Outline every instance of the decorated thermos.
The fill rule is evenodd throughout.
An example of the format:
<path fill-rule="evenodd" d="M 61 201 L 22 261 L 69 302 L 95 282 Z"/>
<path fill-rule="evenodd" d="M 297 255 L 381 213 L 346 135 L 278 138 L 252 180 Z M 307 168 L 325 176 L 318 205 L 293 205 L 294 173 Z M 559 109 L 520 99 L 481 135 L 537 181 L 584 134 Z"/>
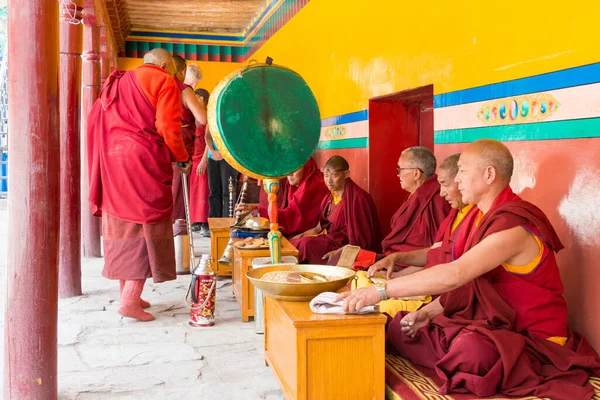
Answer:
<path fill-rule="evenodd" d="M 216 293 L 216 279 L 215 274 L 211 266 L 212 261 L 209 255 L 203 254 L 199 264 L 194 270 L 191 285 L 191 302 L 189 325 L 197 327 L 214 326 L 214 317 Z"/>

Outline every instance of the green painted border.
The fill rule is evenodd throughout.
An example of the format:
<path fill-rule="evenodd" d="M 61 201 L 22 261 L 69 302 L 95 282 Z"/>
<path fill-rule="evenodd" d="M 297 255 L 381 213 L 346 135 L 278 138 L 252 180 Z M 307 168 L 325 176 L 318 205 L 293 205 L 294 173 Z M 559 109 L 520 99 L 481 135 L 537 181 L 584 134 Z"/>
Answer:
<path fill-rule="evenodd" d="M 358 138 L 345 139 L 333 140 L 321 141 L 318 143 L 317 150 L 343 149 L 352 148 L 364 148 L 368 147 L 368 137 Z"/>
<path fill-rule="evenodd" d="M 567 120 L 547 122 L 498 126 L 445 130 L 434 132 L 434 144 L 443 144 L 471 142 L 485 138 L 494 139 L 500 141 L 521 141 L 544 140 L 574 139 L 585 138 L 600 138 L 600 118 L 592 118 L 588 119 Z"/>

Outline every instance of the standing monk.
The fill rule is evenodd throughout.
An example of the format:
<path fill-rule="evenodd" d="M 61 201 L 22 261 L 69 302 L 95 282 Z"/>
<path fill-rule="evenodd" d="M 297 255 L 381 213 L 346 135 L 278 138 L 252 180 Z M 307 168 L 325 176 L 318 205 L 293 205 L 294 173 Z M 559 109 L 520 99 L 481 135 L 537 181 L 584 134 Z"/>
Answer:
<path fill-rule="evenodd" d="M 207 171 L 208 157 L 208 153 L 205 136 L 206 125 L 198 124 L 195 135 L 194 153 L 192 157 L 193 164 L 190 181 L 190 217 L 193 231 L 200 231 L 202 236 L 210 236 L 207 222 L 209 206 L 208 200 L 209 192 Z M 196 89 L 195 93 L 199 103 L 205 110 L 208 103 L 209 97 L 209 92 L 205 89 Z"/>
<path fill-rule="evenodd" d="M 186 61 L 181 57 L 176 54 L 173 58 L 175 62 L 176 70 L 175 76 L 178 87 L 181 93 L 181 119 L 182 121 L 181 134 L 183 138 L 184 144 L 190 158 L 193 156 L 195 144 L 196 121 L 201 124 L 206 125 L 207 119 L 206 108 L 201 106 L 196 97 L 193 89 L 199 82 L 203 78 L 200 69 L 195 65 L 186 66 Z M 186 218 L 183 197 L 183 192 L 181 176 L 176 163 L 173 163 L 173 183 L 172 187 L 173 205 L 173 221 Z M 188 186 L 189 188 L 190 178 L 188 174 Z"/>
<path fill-rule="evenodd" d="M 316 226 L 294 237 L 291 242 L 299 250 L 299 258 L 301 262 L 306 261 L 311 264 L 320 264 L 326 253 L 336 250 L 348 244 L 358 246 L 368 250 L 377 251 L 380 245 L 381 237 L 375 205 L 371 196 L 351 180 L 348 162 L 342 156 L 333 156 L 326 163 L 323 169 L 325 183 L 330 192 L 321 203 L 321 213 L 319 221 Z"/>
<path fill-rule="evenodd" d="M 409 192 L 409 196 L 393 216 L 391 220 L 391 232 L 382 242 L 383 255 L 361 250 L 355 262 L 355 268 L 366 268 L 385 256 L 395 252 L 403 252 L 426 248 L 432 245 L 441 223 L 446 217 L 450 210 L 450 206 L 440 195 L 440 187 L 435 173 L 436 167 L 436 160 L 434 154 L 427 148 L 418 146 L 409 148 L 402 152 L 398 162 L 397 173 L 402 188 Z M 336 263 L 341 250 L 326 255 L 330 264 Z"/>
<path fill-rule="evenodd" d="M 283 194 L 284 200 L 281 204 L 279 211 L 278 221 L 281 229 L 284 235 L 289 238 L 304 232 L 317 224 L 320 216 L 322 202 L 329 192 L 324 182 L 322 173 L 320 172 L 314 159 L 311 157 L 305 164 L 305 165 L 287 177 L 287 189 Z M 241 213 L 251 211 L 251 206 L 241 203 L 236 208 L 236 212 Z M 268 218 L 268 209 L 264 206 L 260 206 L 254 209 L 263 217 Z"/>
<path fill-rule="evenodd" d="M 592 398 L 594 391 L 587 382 L 590 372 L 600 374 L 600 359 L 584 338 L 567 330 L 567 305 L 562 296 L 563 288 L 555 256 L 563 247 L 552 226 L 542 211 L 513 193 L 509 185 L 513 170 L 513 159 L 508 149 L 501 142 L 485 139 L 470 144 L 461 155 L 456 179 L 464 203 L 475 204 L 479 211 L 470 215 L 463 229 L 456 235 L 455 260 L 375 286 L 342 294 L 338 299 L 344 299 L 344 309 L 351 311 L 387 298 L 420 294 L 442 294 L 439 300 L 405 316 L 398 314 L 388 328 L 387 341 L 397 352 L 419 366 L 435 369 L 442 384 L 439 393 L 470 392 L 481 398 L 499 393 L 510 397 L 535 396 L 563 400 Z"/>
<path fill-rule="evenodd" d="M 88 117 L 88 154 L 90 189 L 89 199 L 93 214 L 102 216 L 105 263 L 102 275 L 109 279 L 119 279 L 121 284 L 121 300 L 120 315 L 144 321 L 151 321 L 154 316 L 143 311 L 149 304 L 140 299 L 146 278 L 152 277 L 155 283 L 176 279 L 174 248 L 172 236 L 172 207 L 171 184 L 173 177 L 171 162 L 187 162 L 181 171 L 189 170 L 190 162 L 181 137 L 181 103 L 179 90 L 173 76 L 175 68 L 171 55 L 163 49 L 155 49 L 144 56 L 144 65 L 132 71 L 115 71 L 108 78 Z"/>

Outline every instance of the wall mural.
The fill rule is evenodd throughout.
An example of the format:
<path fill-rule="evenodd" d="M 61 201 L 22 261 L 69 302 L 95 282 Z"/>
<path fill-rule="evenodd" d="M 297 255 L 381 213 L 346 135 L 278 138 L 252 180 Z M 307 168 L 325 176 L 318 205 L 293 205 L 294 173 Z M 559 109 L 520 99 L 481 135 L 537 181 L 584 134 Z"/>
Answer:
<path fill-rule="evenodd" d="M 526 95 L 489 101 L 483 104 L 476 115 L 479 120 L 488 125 L 500 125 L 515 124 L 539 122 L 544 120 L 554 113 L 558 111 L 560 104 L 552 95 L 545 93 L 537 93 Z"/>

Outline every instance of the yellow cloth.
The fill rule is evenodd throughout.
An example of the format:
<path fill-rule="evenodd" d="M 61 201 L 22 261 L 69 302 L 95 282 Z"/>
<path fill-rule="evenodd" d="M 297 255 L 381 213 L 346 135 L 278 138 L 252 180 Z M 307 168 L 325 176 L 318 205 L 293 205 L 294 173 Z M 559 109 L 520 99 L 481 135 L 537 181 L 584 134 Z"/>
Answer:
<path fill-rule="evenodd" d="M 331 192 L 332 194 L 333 201 L 334 205 L 338 205 L 341 201 L 343 196 L 343 194 L 340 196 L 338 198 L 334 192 Z"/>
<path fill-rule="evenodd" d="M 432 296 L 418 296 L 419 299 L 414 298 L 406 299 L 392 299 L 384 300 L 378 303 L 381 312 L 384 312 L 388 314 L 393 318 L 398 313 L 402 311 L 407 311 L 411 312 L 417 310 L 424 304 L 430 303 L 432 300 Z M 366 271 L 359 271 L 356 273 L 356 277 L 352 282 L 352 289 L 362 288 L 374 285 L 373 281 L 366 276 Z"/>
<path fill-rule="evenodd" d="M 468 205 L 464 207 L 457 213 L 457 214 L 452 224 L 451 229 L 451 233 L 453 233 L 458 226 L 474 205 Z"/>

